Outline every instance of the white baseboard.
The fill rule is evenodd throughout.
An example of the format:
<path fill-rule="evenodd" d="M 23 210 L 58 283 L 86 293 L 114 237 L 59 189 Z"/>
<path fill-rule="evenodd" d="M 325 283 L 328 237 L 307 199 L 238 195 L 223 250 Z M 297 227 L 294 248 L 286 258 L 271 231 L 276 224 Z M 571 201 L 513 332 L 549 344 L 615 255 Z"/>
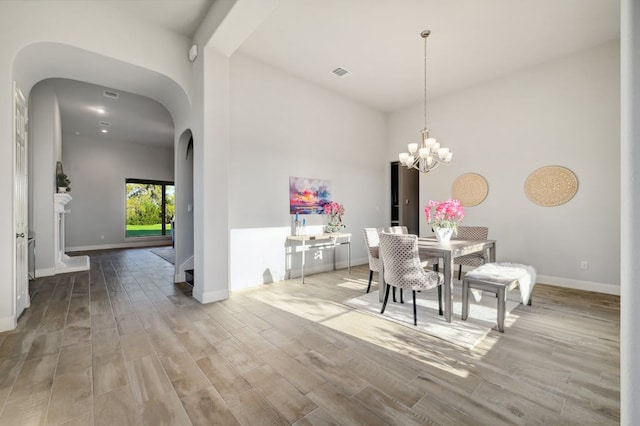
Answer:
<path fill-rule="evenodd" d="M 204 304 L 210 303 L 227 299 L 229 298 L 229 289 L 208 292 L 202 293 L 197 292 L 194 287 L 193 297 L 201 303 Z"/>
<path fill-rule="evenodd" d="M 328 272 L 333 270 L 333 263 L 331 262 L 324 263 L 315 265 L 305 265 L 305 276 L 324 272 Z M 301 277 L 301 268 L 297 267 L 299 268 L 294 268 L 288 271 L 284 279 L 298 278 Z M 351 267 L 353 267 L 364 264 L 368 264 L 368 258 L 361 258 L 357 259 L 351 259 Z M 336 261 L 336 269 L 347 269 L 349 265 L 349 261 L 343 260 L 345 261 Z"/>
<path fill-rule="evenodd" d="M 0 332 L 8 331 L 13 330 L 15 329 L 17 325 L 17 320 L 13 317 L 0 317 Z"/>
<path fill-rule="evenodd" d="M 44 268 L 36 269 L 35 273 L 35 277 L 37 278 L 56 275 L 55 274 L 55 268 L 51 267 L 53 268 Z"/>
<path fill-rule="evenodd" d="M 165 245 L 170 245 L 171 239 L 162 239 L 150 240 L 130 242 L 111 244 L 107 244 L 86 246 L 66 247 L 64 252 L 77 252 L 114 249 L 125 248 L 153 247 Z"/>
<path fill-rule="evenodd" d="M 550 285 L 560 287 L 601 293 L 615 295 L 620 295 L 620 286 L 615 284 L 586 281 L 567 278 L 543 275 L 537 275 L 537 283 Z M 474 268 L 472 267 L 468 267 L 463 265 L 463 271 L 468 271 Z M 454 272 L 456 279 L 457 277 L 457 266 Z"/>
<path fill-rule="evenodd" d="M 62 260 L 54 269 L 54 274 L 59 274 L 73 272 L 90 270 L 90 260 L 89 256 L 66 256 L 65 254 Z"/>
<path fill-rule="evenodd" d="M 358 266 L 358 265 L 367 264 L 368 266 L 368 258 L 363 258 L 353 259 L 352 257 L 351 262 L 351 267 Z M 344 261 L 340 261 L 336 262 L 336 268 L 339 269 L 348 268 L 349 265 L 347 260 Z"/>
<path fill-rule="evenodd" d="M 616 295 L 620 296 L 620 286 L 608 283 L 602 283 L 578 280 L 560 277 L 541 275 L 537 275 L 537 283 L 544 284 L 573 289 L 597 292 L 607 294 Z"/>

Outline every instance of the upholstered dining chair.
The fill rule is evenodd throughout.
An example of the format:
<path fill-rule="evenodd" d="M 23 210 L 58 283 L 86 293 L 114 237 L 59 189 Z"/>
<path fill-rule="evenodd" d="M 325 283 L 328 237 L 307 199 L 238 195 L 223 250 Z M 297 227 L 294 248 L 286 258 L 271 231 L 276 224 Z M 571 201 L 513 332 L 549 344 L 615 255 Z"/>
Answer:
<path fill-rule="evenodd" d="M 488 227 L 474 226 L 457 226 L 457 234 L 454 239 L 471 240 L 488 240 Z M 459 265 L 458 279 L 461 279 L 462 265 L 466 266 L 477 267 L 487 262 L 486 255 L 483 251 L 482 253 L 475 253 L 461 256 L 454 258 L 454 263 Z"/>
<path fill-rule="evenodd" d="M 384 232 L 379 234 L 380 242 L 380 256 L 382 261 L 384 282 L 387 284 L 381 314 L 385 311 L 389 296 L 390 287 L 412 290 L 413 302 L 414 324 L 417 326 L 416 291 L 428 290 L 437 287 L 438 291 L 439 312 L 442 316 L 442 285 L 444 281 L 443 276 L 437 272 L 426 270 L 422 266 L 418 250 L 418 236 L 410 234 L 395 234 Z"/>
<path fill-rule="evenodd" d="M 390 233 L 397 234 L 408 234 L 408 227 L 406 226 L 392 226 L 388 228 Z"/>
<path fill-rule="evenodd" d="M 373 275 L 374 272 L 380 272 L 381 266 L 381 262 L 379 256 L 379 232 L 382 232 L 383 228 L 364 228 L 364 238 L 368 256 L 370 273 L 369 278 L 367 290 L 366 292 L 369 293 L 370 291 Z"/>
<path fill-rule="evenodd" d="M 425 269 L 428 265 L 432 265 L 433 270 L 437 272 L 439 269 L 439 260 L 436 256 L 431 258 L 421 260 L 422 265 Z M 388 228 L 388 232 L 394 234 L 408 234 L 408 226 L 392 226 Z M 400 289 L 400 302 L 403 303 L 403 291 L 404 290 Z M 393 301 L 396 302 L 396 293 L 394 287 L 393 292 Z"/>
<path fill-rule="evenodd" d="M 439 260 L 436 256 L 431 258 L 421 260 L 424 267 L 431 263 L 433 270 L 437 272 L 439 269 Z M 407 226 L 392 226 L 388 228 L 390 233 L 397 234 L 408 234 L 408 230 Z"/>

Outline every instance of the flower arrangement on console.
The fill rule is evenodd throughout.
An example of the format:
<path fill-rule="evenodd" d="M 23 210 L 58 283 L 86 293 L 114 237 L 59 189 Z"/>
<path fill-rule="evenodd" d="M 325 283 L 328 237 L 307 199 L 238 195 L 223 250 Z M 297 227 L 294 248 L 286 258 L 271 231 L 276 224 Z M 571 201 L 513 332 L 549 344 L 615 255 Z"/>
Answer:
<path fill-rule="evenodd" d="M 329 224 L 325 226 L 325 232 L 332 233 L 339 232 L 347 227 L 342 223 L 342 215 L 344 214 L 345 210 L 343 205 L 337 202 L 332 201 L 324 205 L 324 214 L 330 215 L 330 219 Z"/>
<path fill-rule="evenodd" d="M 424 211 L 427 222 L 432 226 L 438 240 L 442 242 L 441 237 L 444 237 L 445 242 L 448 241 L 453 233 L 457 234 L 457 225 L 464 217 L 464 208 L 458 199 L 449 199 L 443 202 L 430 200 Z"/>

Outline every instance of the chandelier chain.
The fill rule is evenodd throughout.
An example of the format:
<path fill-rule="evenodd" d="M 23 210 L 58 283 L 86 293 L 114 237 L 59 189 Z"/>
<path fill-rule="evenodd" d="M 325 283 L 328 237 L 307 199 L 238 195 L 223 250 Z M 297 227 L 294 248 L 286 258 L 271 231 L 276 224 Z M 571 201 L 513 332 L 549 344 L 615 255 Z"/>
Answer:
<path fill-rule="evenodd" d="M 429 34 L 428 33 L 425 35 L 423 35 L 424 41 L 424 129 L 427 130 L 427 38 Z"/>

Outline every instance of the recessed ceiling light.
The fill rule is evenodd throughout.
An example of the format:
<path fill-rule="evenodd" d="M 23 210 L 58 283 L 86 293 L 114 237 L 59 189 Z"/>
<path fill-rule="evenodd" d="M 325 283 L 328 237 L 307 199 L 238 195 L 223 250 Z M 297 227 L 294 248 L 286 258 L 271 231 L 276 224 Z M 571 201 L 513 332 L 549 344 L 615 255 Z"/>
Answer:
<path fill-rule="evenodd" d="M 96 112 L 100 114 L 104 114 L 105 112 L 105 110 L 101 108 L 96 108 Z"/>
<path fill-rule="evenodd" d="M 108 131 L 107 129 L 101 129 L 101 133 L 105 134 L 109 132 Z"/>
<path fill-rule="evenodd" d="M 111 126 L 111 123 L 109 122 L 103 121 L 99 121 L 98 123 L 100 126 L 107 127 Z"/>

